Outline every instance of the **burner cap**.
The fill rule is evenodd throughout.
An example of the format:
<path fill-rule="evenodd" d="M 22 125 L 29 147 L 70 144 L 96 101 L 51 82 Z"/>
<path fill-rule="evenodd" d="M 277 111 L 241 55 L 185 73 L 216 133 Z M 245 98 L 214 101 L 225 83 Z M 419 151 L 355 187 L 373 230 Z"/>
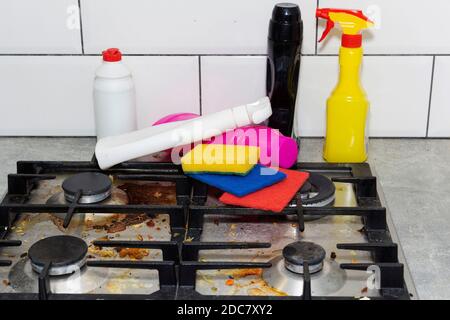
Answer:
<path fill-rule="evenodd" d="M 94 203 L 102 201 L 109 197 L 111 194 L 112 183 L 108 176 L 104 174 L 97 172 L 86 172 L 74 175 L 64 180 L 62 184 L 62 188 L 64 191 L 66 200 L 69 202 L 73 202 L 78 191 L 81 190 L 82 194 L 78 202 L 81 203 Z"/>
<path fill-rule="evenodd" d="M 326 253 L 324 249 L 320 246 L 311 242 L 299 241 L 290 244 L 283 248 L 283 256 L 285 261 L 285 265 L 287 269 L 295 273 L 303 274 L 303 265 L 306 261 L 309 266 L 310 273 L 314 273 L 320 271 L 322 268 Z"/>
<path fill-rule="evenodd" d="M 292 272 L 286 268 L 286 263 L 282 256 L 276 256 L 270 261 L 272 267 L 263 269 L 263 273 L 262 276 L 265 282 L 271 287 L 290 296 L 300 296 L 303 294 L 304 282 L 304 278 L 302 274 Z M 333 295 L 347 284 L 347 274 L 346 270 L 340 268 L 340 264 L 333 260 L 325 259 L 323 265 L 321 272 L 311 273 L 311 292 L 313 296 L 328 296 Z"/>
<path fill-rule="evenodd" d="M 320 174 L 310 172 L 310 176 L 300 190 L 301 197 L 303 206 L 319 207 L 328 205 L 334 202 L 335 194 L 335 186 L 333 182 L 328 178 Z"/>
<path fill-rule="evenodd" d="M 28 254 L 33 270 L 40 273 L 46 264 L 50 262 L 52 263 L 49 273 L 49 275 L 61 275 L 73 273 L 85 265 L 88 248 L 87 244 L 82 239 L 72 236 L 62 235 L 45 238 L 33 244 L 29 249 Z"/>

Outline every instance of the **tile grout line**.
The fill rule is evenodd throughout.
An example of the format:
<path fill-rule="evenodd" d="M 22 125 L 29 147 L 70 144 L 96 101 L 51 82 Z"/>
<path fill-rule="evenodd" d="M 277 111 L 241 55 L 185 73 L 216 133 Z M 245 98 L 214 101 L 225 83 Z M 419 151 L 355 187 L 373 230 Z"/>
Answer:
<path fill-rule="evenodd" d="M 433 56 L 432 64 L 431 79 L 429 95 L 429 101 L 427 118 L 426 133 L 425 137 L 428 138 L 429 136 L 429 127 L 431 110 L 432 98 L 433 89 L 434 79 L 435 68 L 436 56 Z"/>
<path fill-rule="evenodd" d="M 84 44 L 83 27 L 82 22 L 81 5 L 81 0 L 78 0 L 79 19 L 80 35 L 81 47 L 82 51 L 82 55 L 86 54 L 85 53 L 84 48 Z"/>
<path fill-rule="evenodd" d="M 199 81 L 199 107 L 200 115 L 202 115 L 202 78 L 201 73 L 202 75 L 201 66 L 201 57 L 199 54 L 198 59 L 198 63 Z"/>
<path fill-rule="evenodd" d="M 137 56 L 160 57 L 228 57 L 266 57 L 268 54 L 244 54 L 246 53 L 238 54 L 240 53 L 234 54 L 184 54 L 183 53 L 177 54 L 164 54 L 128 53 L 124 53 L 123 56 Z M 72 53 L 0 53 L 0 57 L 5 56 L 63 56 L 101 56 L 101 54 L 94 54 L 84 53 L 80 54 Z M 435 54 L 431 53 L 419 54 L 421 53 L 413 54 L 402 53 L 392 54 L 380 54 L 382 53 L 374 54 L 367 53 L 363 56 L 372 57 L 450 57 L 450 53 L 448 54 Z M 302 53 L 301 56 L 329 57 L 338 57 L 338 54 L 324 54 L 306 53 Z"/>
<path fill-rule="evenodd" d="M 318 53 L 318 25 L 319 21 L 317 17 L 316 19 L 315 34 L 315 51 L 314 55 L 317 55 Z M 320 0 L 317 0 L 316 3 L 316 9 L 318 9 L 320 5 Z"/>

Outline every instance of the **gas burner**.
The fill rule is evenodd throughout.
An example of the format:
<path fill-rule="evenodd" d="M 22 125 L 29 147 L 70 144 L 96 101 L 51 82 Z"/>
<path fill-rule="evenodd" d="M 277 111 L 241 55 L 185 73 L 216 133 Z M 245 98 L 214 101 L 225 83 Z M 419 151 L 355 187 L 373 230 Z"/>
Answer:
<path fill-rule="evenodd" d="M 303 266 L 305 262 L 308 263 L 310 273 L 315 273 L 319 271 L 323 268 L 323 261 L 325 257 L 326 253 L 324 249 L 320 246 L 311 242 L 299 241 L 285 246 L 282 252 L 285 262 L 285 267 L 289 270 L 295 273 L 303 274 Z"/>
<path fill-rule="evenodd" d="M 64 191 L 64 195 L 67 202 L 72 202 L 76 201 L 77 193 L 81 191 L 81 195 L 77 203 L 90 204 L 100 202 L 111 196 L 112 183 L 108 176 L 104 174 L 96 172 L 84 172 L 72 176 L 63 181 L 62 188 Z"/>
<path fill-rule="evenodd" d="M 272 267 L 263 271 L 263 279 L 272 287 L 289 295 L 296 296 L 301 296 L 303 293 L 303 264 L 308 262 L 311 280 L 311 287 L 313 295 L 324 296 L 329 295 L 337 291 L 344 286 L 346 279 L 346 272 L 340 268 L 338 263 L 330 259 L 326 259 L 326 252 L 320 245 L 310 242 L 299 241 L 290 244 L 283 248 L 282 256 L 278 256 L 271 260 Z"/>
<path fill-rule="evenodd" d="M 315 173 L 310 173 L 309 179 L 305 183 L 302 187 L 300 191 L 302 201 L 302 205 L 306 207 L 321 207 L 329 205 L 333 203 L 335 198 L 335 186 L 333 182 L 328 178 L 322 175 Z"/>
<path fill-rule="evenodd" d="M 92 180 L 103 180 L 104 191 L 109 183 L 110 187 L 102 196 L 96 195 L 91 195 L 81 196 L 79 203 L 98 203 L 102 205 L 127 205 L 129 202 L 128 196 L 126 192 L 116 187 L 112 187 L 111 181 L 105 174 L 95 173 L 96 177 Z M 65 179 L 62 185 L 64 192 L 59 192 L 52 195 L 46 202 L 47 205 L 61 205 L 71 203 L 73 198 L 67 193 L 67 185 L 72 188 L 72 191 L 76 189 L 72 187 L 79 177 L 80 176 L 87 180 L 87 176 L 84 172 Z M 92 213 L 88 215 L 94 224 L 99 226 L 108 223 L 110 217 L 117 215 L 116 213 L 97 213 L 99 214 Z M 57 224 L 62 223 L 66 216 L 65 212 L 60 213 L 54 212 L 50 214 L 62 221 Z M 72 219 L 82 219 L 79 221 L 84 221 L 85 215 L 79 214 Z M 86 173 L 94 177 L 90 171 Z M 96 191 L 101 190 L 99 186 Z M 90 191 L 94 189 L 93 188 L 86 190 Z M 97 202 L 92 200 L 100 200 Z"/>
<path fill-rule="evenodd" d="M 41 273 L 44 268 L 47 264 L 51 263 L 50 269 L 48 274 L 52 276 L 65 275 L 73 273 L 81 269 L 86 264 L 88 247 L 86 243 L 82 239 L 72 236 L 61 235 L 59 236 L 48 237 L 38 241 L 31 246 L 28 252 L 28 256 L 30 260 L 32 268 L 36 273 Z"/>

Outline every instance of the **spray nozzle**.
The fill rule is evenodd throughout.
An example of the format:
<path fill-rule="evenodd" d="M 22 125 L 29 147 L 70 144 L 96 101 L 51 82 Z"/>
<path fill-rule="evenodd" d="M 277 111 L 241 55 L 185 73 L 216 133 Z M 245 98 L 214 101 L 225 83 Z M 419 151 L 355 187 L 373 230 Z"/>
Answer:
<path fill-rule="evenodd" d="M 325 30 L 322 35 L 319 41 L 320 42 L 325 39 L 328 34 L 334 27 L 335 23 L 339 23 L 342 29 L 343 35 L 359 35 L 362 30 L 370 27 L 375 24 L 360 10 L 335 9 L 327 8 L 316 9 L 316 17 L 321 18 L 327 20 L 327 24 Z"/>

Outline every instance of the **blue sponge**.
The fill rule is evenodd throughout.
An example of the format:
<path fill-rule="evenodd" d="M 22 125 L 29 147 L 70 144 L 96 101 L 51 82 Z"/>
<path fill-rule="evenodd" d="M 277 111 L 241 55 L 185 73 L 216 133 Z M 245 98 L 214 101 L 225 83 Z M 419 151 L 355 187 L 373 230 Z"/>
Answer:
<path fill-rule="evenodd" d="M 218 174 L 186 174 L 189 176 L 204 183 L 239 197 L 242 197 L 274 184 L 286 178 L 286 174 L 276 170 L 257 164 L 246 176 L 242 176 Z"/>

